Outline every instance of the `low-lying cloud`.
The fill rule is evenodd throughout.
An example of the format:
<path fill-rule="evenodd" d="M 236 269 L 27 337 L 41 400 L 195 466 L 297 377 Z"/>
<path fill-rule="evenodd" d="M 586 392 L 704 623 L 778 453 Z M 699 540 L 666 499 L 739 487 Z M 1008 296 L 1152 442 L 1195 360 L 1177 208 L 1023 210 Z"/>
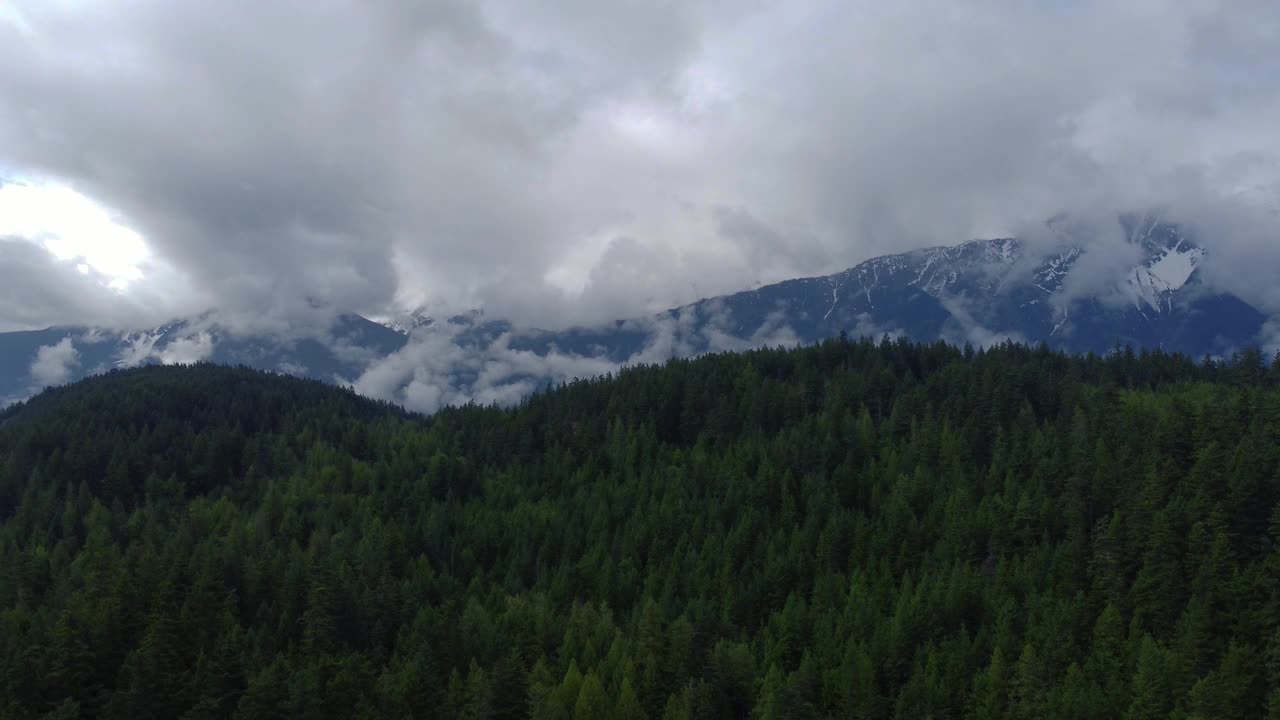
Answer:
<path fill-rule="evenodd" d="M 34 387 L 39 388 L 63 384 L 72 378 L 73 373 L 79 364 L 79 354 L 69 336 L 55 344 L 38 348 L 30 369 L 30 375 Z"/>
<path fill-rule="evenodd" d="M 627 366 L 661 363 L 671 358 L 766 346 L 793 345 L 799 341 L 781 313 L 772 313 L 747 337 L 738 336 L 729 327 L 729 311 L 720 304 L 711 303 L 624 323 L 622 329 L 642 333 L 644 343 L 624 357 L 611 357 L 608 353 L 584 354 L 553 347 L 541 352 L 519 346 L 531 331 L 505 330 L 495 338 L 477 341 L 471 324 L 463 322 L 439 322 L 414 330 L 409 343 L 397 352 L 372 362 L 357 379 L 337 379 L 363 395 L 393 401 L 418 412 L 433 412 L 445 406 L 469 403 L 511 405 L 535 391 L 562 383 L 614 373 Z"/>

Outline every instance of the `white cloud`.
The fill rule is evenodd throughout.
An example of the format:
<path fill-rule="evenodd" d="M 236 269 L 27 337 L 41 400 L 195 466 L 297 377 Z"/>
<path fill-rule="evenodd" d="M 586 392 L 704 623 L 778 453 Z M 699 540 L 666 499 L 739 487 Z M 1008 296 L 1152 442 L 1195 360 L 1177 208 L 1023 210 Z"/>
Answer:
<path fill-rule="evenodd" d="M 1021 333 L 993 331 L 983 325 L 974 318 L 965 299 L 957 296 L 941 295 L 937 299 L 952 317 L 943 330 L 943 339 L 958 346 L 967 343 L 979 348 L 989 348 L 1010 341 L 1026 344 L 1027 340 Z"/>
<path fill-rule="evenodd" d="M 79 354 L 69 336 L 55 344 L 38 348 L 35 358 L 31 365 L 29 373 L 35 387 L 39 388 L 63 384 L 71 378 L 73 370 L 79 365 Z"/>
<path fill-rule="evenodd" d="M 477 307 L 539 328 L 638 316 L 763 282 L 830 272 L 883 253 L 1013 232 L 1065 210 L 1096 216 L 1161 205 L 1200 225 L 1210 249 L 1204 276 L 1280 310 L 1270 279 L 1250 281 L 1239 268 L 1280 265 L 1272 216 L 1252 225 L 1219 208 L 1227 195 L 1280 181 L 1279 5 L 1269 0 L 998 3 L 976 0 L 641 3 L 617 1 L 304 3 L 264 0 L 250 13 L 233 3 L 147 0 L 122 6 L 11 0 L 0 17 L 0 167 L 76 190 L 144 241 L 146 255 L 95 245 L 74 227 L 57 235 L 83 238 L 42 260 L 53 283 L 25 295 L 0 293 L 0 325 L 30 326 L 83 318 L 132 327 L 214 306 L 240 312 L 254 325 L 309 312 L 312 301 L 352 311 L 390 312 L 389 303 L 455 310 Z M 0 286 L 25 284 L 19 264 L 0 257 Z M 54 216 L 20 230 L 27 239 L 81 216 Z M 129 290 L 104 293 L 101 285 L 124 277 Z"/>
<path fill-rule="evenodd" d="M 905 331 L 892 325 L 877 323 L 869 314 L 864 313 L 856 315 L 856 322 L 853 328 L 848 334 L 852 339 L 867 338 L 878 341 L 886 337 L 892 340 L 906 335 Z"/>
<path fill-rule="evenodd" d="M 203 322 L 181 328 L 181 333 L 171 337 L 166 337 L 166 331 L 141 332 L 122 336 L 122 347 L 115 359 L 117 367 L 130 368 L 157 361 L 163 364 L 192 364 L 208 359 L 213 353 L 216 341 L 211 333 L 203 329 Z"/>
<path fill-rule="evenodd" d="M 350 385 L 361 394 L 402 403 L 411 410 L 432 412 L 446 405 L 459 405 L 467 402 L 513 404 L 541 385 L 595 376 L 618 369 L 619 364 L 600 358 L 585 357 L 553 351 L 543 355 L 510 347 L 512 333 L 505 333 L 490 343 L 474 346 L 463 340 L 464 326 L 448 323 L 438 323 L 415 331 L 407 345 L 389 357 L 375 361 Z"/>
<path fill-rule="evenodd" d="M 124 345 L 115 363 L 120 367 L 127 368 L 136 367 L 145 363 L 155 356 L 155 346 L 161 337 L 161 333 L 136 333 L 123 337 Z"/>
<path fill-rule="evenodd" d="M 433 412 L 444 406 L 471 403 L 513 405 L 538 388 L 582 378 L 591 378 L 615 372 L 628 365 L 662 363 L 673 357 L 685 357 L 702 353 L 797 343 L 796 333 L 783 321 L 782 313 L 772 313 L 745 339 L 731 333 L 728 309 L 713 302 L 701 312 L 693 306 L 652 318 L 625 322 L 623 330 L 641 332 L 645 342 L 628 357 L 612 359 L 603 355 L 582 355 L 553 347 L 544 353 L 519 348 L 520 332 L 504 332 L 490 342 L 478 342 L 468 332 L 468 325 L 444 322 L 416 329 L 404 349 L 371 364 L 351 385 L 358 393 L 399 403 L 414 411 Z"/>
<path fill-rule="evenodd" d="M 106 210 L 68 187 L 58 185 L 27 183 L 0 184 L 0 236 L 22 237 L 45 248 L 52 256 L 61 261 L 77 261 L 77 271 L 86 274 L 95 271 L 104 277 L 109 288 L 121 291 L 143 277 L 142 266 L 149 260 L 149 250 L 140 235 L 117 222 Z"/>
<path fill-rule="evenodd" d="M 214 343 L 212 335 L 206 332 L 199 332 L 170 340 L 158 354 L 160 361 L 164 364 L 193 364 L 209 358 L 213 351 Z"/>
<path fill-rule="evenodd" d="M 288 361 L 283 361 L 277 366 L 277 370 L 282 373 L 298 376 L 306 376 L 308 372 L 308 368 L 301 364 Z"/>

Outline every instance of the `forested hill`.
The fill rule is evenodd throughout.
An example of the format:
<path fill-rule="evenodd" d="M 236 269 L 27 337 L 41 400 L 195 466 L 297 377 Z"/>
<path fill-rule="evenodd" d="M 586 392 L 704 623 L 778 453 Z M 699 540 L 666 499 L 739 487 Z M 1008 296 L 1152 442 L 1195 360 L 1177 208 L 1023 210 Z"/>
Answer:
<path fill-rule="evenodd" d="M 1159 354 L 1074 357 L 1013 345 L 976 353 L 942 345 L 829 341 L 815 347 L 709 356 L 561 387 L 508 410 L 464 406 L 422 419 L 317 383 L 215 366 L 157 367 L 114 373 L 40 395 L 0 416 L 0 718 L 220 718 L 872 718 L 1259 718 L 1280 716 L 1280 370 L 1251 352 L 1221 365 Z"/>

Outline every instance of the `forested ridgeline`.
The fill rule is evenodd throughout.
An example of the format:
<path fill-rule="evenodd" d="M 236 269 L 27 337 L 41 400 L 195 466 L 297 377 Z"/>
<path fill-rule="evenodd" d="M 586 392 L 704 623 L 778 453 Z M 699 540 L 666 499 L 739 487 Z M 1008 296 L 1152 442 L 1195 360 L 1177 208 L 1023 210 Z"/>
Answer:
<path fill-rule="evenodd" d="M 813 347 L 676 360 L 542 393 L 511 410 L 464 406 L 423 419 L 319 383 L 207 365 L 126 370 L 49 391 L 0 415 L 0 718 L 627 718 L 1277 718 L 1280 711 L 1280 370 L 1252 352 L 1219 364 L 1160 354 L 1074 357 L 1013 345 L 977 353 L 942 345 L 840 340 Z"/>

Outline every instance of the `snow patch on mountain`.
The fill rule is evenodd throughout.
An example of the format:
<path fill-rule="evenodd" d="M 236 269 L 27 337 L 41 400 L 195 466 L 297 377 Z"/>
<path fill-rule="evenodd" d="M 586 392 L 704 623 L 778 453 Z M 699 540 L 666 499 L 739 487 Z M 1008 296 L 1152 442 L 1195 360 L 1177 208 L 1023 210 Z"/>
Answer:
<path fill-rule="evenodd" d="M 1082 250 L 1076 246 L 1049 258 L 1034 274 L 1034 286 L 1051 295 L 1060 290 L 1064 279 L 1068 276 L 1076 260 L 1080 257 Z"/>
<path fill-rule="evenodd" d="M 120 346 L 116 353 L 115 366 L 123 368 L 130 368 L 139 366 L 147 362 L 157 355 L 156 345 L 168 330 L 164 328 L 151 331 L 127 334 L 120 338 Z"/>
<path fill-rule="evenodd" d="M 1133 269 L 1127 280 L 1127 286 L 1136 306 L 1141 310 L 1149 308 L 1157 312 L 1166 312 L 1172 310 L 1172 294 L 1185 286 L 1204 256 L 1203 249 L 1186 245 L 1182 240 L 1173 247 L 1165 249 L 1142 266 Z"/>
<path fill-rule="evenodd" d="M 376 316 L 369 319 L 402 335 L 408 336 L 418 329 L 431 326 L 435 322 L 433 318 L 424 314 L 414 312 L 388 317 L 382 317 Z"/>

